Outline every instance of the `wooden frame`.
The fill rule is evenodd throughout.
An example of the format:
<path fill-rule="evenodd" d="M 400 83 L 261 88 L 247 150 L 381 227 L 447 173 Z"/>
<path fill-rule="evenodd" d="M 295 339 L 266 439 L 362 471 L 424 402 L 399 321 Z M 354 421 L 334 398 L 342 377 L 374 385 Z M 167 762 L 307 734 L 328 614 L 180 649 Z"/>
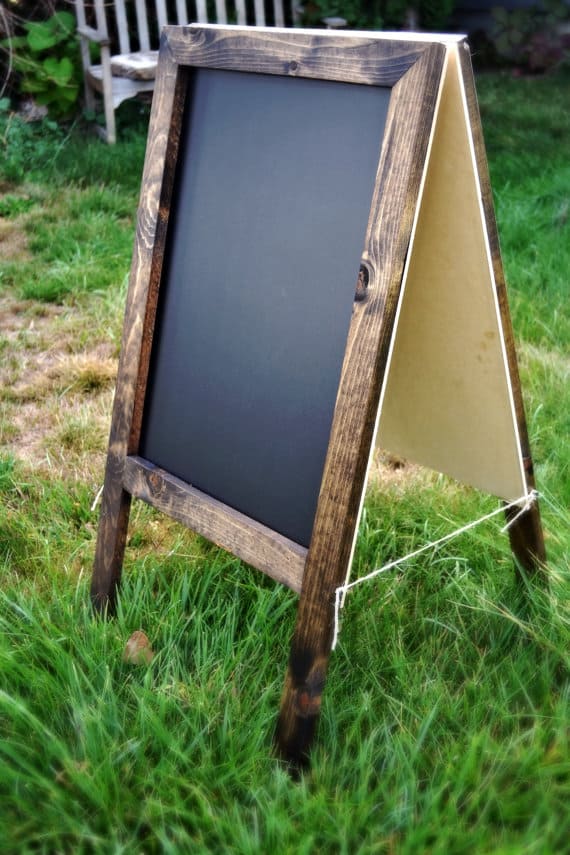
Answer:
<path fill-rule="evenodd" d="M 277 732 L 278 754 L 296 764 L 306 764 L 318 716 L 332 639 L 335 590 L 347 577 L 354 544 L 400 293 L 426 168 L 447 54 L 465 43 L 459 39 L 443 40 L 420 37 L 192 26 L 164 29 L 147 149 L 106 470 L 92 588 L 93 603 L 98 612 L 113 612 L 125 547 L 131 497 L 143 499 L 301 594 Z M 144 406 L 185 101 L 191 68 L 212 68 L 391 87 L 391 99 L 361 259 L 369 278 L 365 299 L 355 301 L 309 550 L 205 494 L 139 456 Z M 511 528 L 512 549 L 525 568 L 532 569 L 545 557 L 538 510 L 535 504 Z M 487 226 L 494 248 L 497 241 L 468 54 L 463 46 L 464 70 L 483 183 Z M 497 280 L 501 285 L 501 311 L 508 338 L 512 378 L 525 460 L 530 459 L 500 261 L 496 250 Z M 533 486 L 529 467 L 528 486 Z"/>

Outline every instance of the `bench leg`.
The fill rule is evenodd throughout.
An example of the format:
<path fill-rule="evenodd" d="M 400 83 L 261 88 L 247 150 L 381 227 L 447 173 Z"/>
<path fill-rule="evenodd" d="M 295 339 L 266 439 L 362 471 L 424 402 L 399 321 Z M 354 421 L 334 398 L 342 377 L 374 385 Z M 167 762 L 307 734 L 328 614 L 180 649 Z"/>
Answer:
<path fill-rule="evenodd" d="M 116 143 L 116 125 L 113 98 L 112 76 L 110 62 L 110 54 L 108 48 L 102 48 L 102 57 L 101 55 L 103 74 L 103 94 L 106 129 L 106 141 L 110 144 Z"/>

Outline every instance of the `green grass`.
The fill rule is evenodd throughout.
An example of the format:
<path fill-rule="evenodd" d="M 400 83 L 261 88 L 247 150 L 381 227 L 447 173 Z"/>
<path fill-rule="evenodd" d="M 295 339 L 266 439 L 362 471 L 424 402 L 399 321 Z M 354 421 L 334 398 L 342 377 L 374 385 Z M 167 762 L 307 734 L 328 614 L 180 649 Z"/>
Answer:
<path fill-rule="evenodd" d="M 511 307 L 518 336 L 523 341 L 548 347 L 555 346 L 570 341 L 570 316 L 567 310 L 568 284 L 570 280 L 570 259 L 567 249 L 570 225 L 570 165 L 567 153 L 570 130 L 567 106 L 570 79 L 568 75 L 558 77 L 558 85 L 553 86 L 551 78 L 516 80 L 504 75 L 483 77 L 480 86 L 485 133 L 508 283 L 511 287 Z"/>
<path fill-rule="evenodd" d="M 98 513 L 92 506 L 101 480 L 111 398 L 109 376 L 116 361 L 145 133 L 130 131 L 113 150 L 74 131 L 68 139 L 42 137 L 44 168 L 18 171 L 9 156 L 0 224 L 16 249 L 0 267 L 0 358 L 0 706 L 0 848 L 7 853 L 269 852 L 298 853 L 490 853 L 552 855 L 567 851 L 570 834 L 570 581 L 570 335 L 567 300 L 570 266 L 567 77 L 521 80 L 495 75 L 480 78 L 479 90 L 547 540 L 551 590 L 527 581 L 517 586 L 507 539 L 496 520 L 348 594 L 340 642 L 333 656 L 311 773 L 294 783 L 271 755 L 271 742 L 296 608 L 295 596 L 142 504 L 133 505 L 118 616 L 111 622 L 94 621 L 87 600 Z M 369 494 L 355 557 L 355 578 L 493 509 L 497 502 L 433 474 L 411 474 Z M 124 644 L 137 628 L 146 631 L 156 655 L 148 667 L 123 662 Z"/>

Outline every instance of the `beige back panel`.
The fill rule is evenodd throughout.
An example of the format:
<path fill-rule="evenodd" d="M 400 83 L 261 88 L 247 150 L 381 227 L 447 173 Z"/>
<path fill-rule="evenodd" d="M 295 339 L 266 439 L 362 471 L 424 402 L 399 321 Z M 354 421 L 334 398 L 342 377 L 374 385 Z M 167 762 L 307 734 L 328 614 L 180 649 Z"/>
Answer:
<path fill-rule="evenodd" d="M 417 224 L 396 325 L 395 339 L 383 394 L 377 438 L 377 446 L 507 500 L 513 500 L 525 494 L 526 489 L 501 324 L 480 198 L 479 186 L 457 57 L 457 46 L 448 48 L 448 61 Z"/>

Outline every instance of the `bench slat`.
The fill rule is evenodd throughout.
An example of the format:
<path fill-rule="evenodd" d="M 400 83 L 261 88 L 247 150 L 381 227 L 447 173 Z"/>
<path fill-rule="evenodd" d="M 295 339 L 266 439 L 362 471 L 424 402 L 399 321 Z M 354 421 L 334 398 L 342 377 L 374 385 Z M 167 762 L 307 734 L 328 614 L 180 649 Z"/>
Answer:
<path fill-rule="evenodd" d="M 245 0 L 236 0 L 236 5 L 237 21 L 238 25 L 247 25 L 247 18 Z"/>
<path fill-rule="evenodd" d="M 148 25 L 146 6 L 145 0 L 136 0 L 136 8 L 139 42 L 139 50 L 144 51 L 150 51 L 150 43 Z"/>
<path fill-rule="evenodd" d="M 227 14 L 225 0 L 215 0 L 217 24 L 228 24 Z"/>
<path fill-rule="evenodd" d="M 156 7 L 158 28 L 159 35 L 162 30 L 162 28 L 168 24 L 168 18 L 167 16 L 165 0 L 156 0 Z"/>
<path fill-rule="evenodd" d="M 265 17 L 265 13 L 264 0 L 254 0 L 255 20 L 255 26 L 265 26 L 266 22 Z"/>
<path fill-rule="evenodd" d="M 177 23 L 180 25 L 184 25 L 189 23 L 187 13 L 186 4 L 185 0 L 176 0 L 176 5 Z"/>
<path fill-rule="evenodd" d="M 197 19 L 198 23 L 208 23 L 207 7 L 206 0 L 196 0 L 196 9 Z"/>
<path fill-rule="evenodd" d="M 131 51 L 131 46 L 124 0 L 115 0 L 115 11 L 116 21 L 119 39 L 119 48 L 121 54 L 129 54 Z M 100 1 L 98 0 L 98 5 Z M 103 5 L 101 1 L 101 6 Z"/>
<path fill-rule="evenodd" d="M 282 0 L 274 0 L 273 4 L 274 8 L 274 25 L 277 27 L 285 27 L 285 22 L 283 4 Z"/>

